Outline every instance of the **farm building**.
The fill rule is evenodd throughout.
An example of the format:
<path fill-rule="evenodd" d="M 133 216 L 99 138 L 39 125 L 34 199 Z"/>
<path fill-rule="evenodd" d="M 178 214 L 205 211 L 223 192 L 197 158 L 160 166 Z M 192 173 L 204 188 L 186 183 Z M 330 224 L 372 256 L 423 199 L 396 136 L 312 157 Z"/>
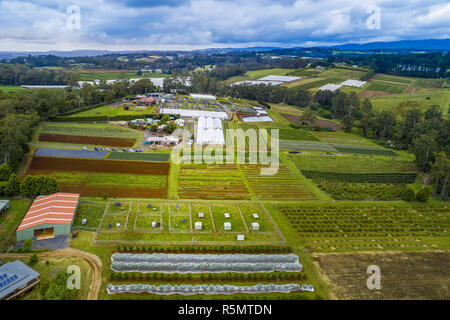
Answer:
<path fill-rule="evenodd" d="M 359 88 L 364 86 L 367 82 L 365 81 L 353 80 L 349 79 L 341 83 L 341 86 L 344 86 L 357 87 Z"/>
<path fill-rule="evenodd" d="M 248 80 L 236 82 L 231 85 L 240 85 L 244 84 L 249 85 L 261 85 L 259 84 L 271 85 L 276 86 L 291 82 L 298 81 L 302 79 L 302 77 L 290 76 L 269 75 L 269 76 L 264 77 L 256 80 Z"/>
<path fill-rule="evenodd" d="M 0 214 L 4 213 L 8 208 L 9 210 L 9 200 L 0 200 Z"/>
<path fill-rule="evenodd" d="M 147 144 L 153 144 L 158 145 L 163 143 L 164 141 L 164 137 L 160 136 L 162 137 L 156 136 L 152 136 L 148 137 L 146 145 Z"/>
<path fill-rule="evenodd" d="M 0 300 L 8 300 L 16 298 L 20 298 L 30 291 L 40 282 L 39 278 L 40 274 L 34 270 L 29 267 L 19 260 L 15 260 L 17 261 L 10 262 L 0 266 Z"/>
<path fill-rule="evenodd" d="M 343 86 L 339 84 L 327 84 L 318 89 L 320 90 L 318 91 L 321 91 L 328 90 L 333 92 L 337 90 Z"/>
<path fill-rule="evenodd" d="M 208 144 L 221 145 L 225 144 L 225 143 L 221 120 L 219 118 L 203 117 L 199 117 L 197 125 L 197 132 L 196 136 L 197 140 L 197 144 Z"/>
<path fill-rule="evenodd" d="M 273 122 L 273 120 L 270 116 L 266 115 L 268 116 L 255 116 L 243 117 L 242 120 L 244 122 Z"/>
<path fill-rule="evenodd" d="M 181 116 L 179 117 L 186 118 L 191 118 L 196 119 L 200 117 L 207 117 L 218 118 L 222 120 L 226 120 L 229 118 L 228 117 L 227 113 L 223 112 L 208 111 L 198 110 L 178 109 L 166 108 L 162 108 L 160 111 L 161 114 L 171 114 L 169 115 L 177 114 Z"/>
<path fill-rule="evenodd" d="M 190 94 L 190 98 L 195 99 L 204 100 L 215 101 L 216 99 L 216 97 L 212 95 L 200 94 Z"/>
<path fill-rule="evenodd" d="M 74 219 L 76 210 L 78 206 L 79 194 L 61 193 L 56 193 L 51 195 L 36 198 L 32 204 L 18 228 L 16 232 L 17 241 L 20 241 L 28 239 L 38 239 L 51 238 L 62 235 L 69 235 L 71 231 L 71 227 Z"/>
<path fill-rule="evenodd" d="M 151 97 L 147 97 L 145 98 L 137 99 L 132 102 L 133 105 L 140 106 L 149 106 L 155 103 L 155 99 Z"/>

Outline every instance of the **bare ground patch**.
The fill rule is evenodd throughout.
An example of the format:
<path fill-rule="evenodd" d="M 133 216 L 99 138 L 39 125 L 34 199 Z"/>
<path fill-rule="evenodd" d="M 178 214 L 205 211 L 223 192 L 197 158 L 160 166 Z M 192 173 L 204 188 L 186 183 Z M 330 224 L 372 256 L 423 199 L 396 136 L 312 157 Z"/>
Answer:
<path fill-rule="evenodd" d="M 419 299 L 446 300 L 450 299 L 450 251 L 441 251 L 439 252 L 394 252 L 372 253 L 347 253 L 313 254 L 314 261 L 323 277 L 332 286 L 332 296 L 342 300 L 352 300 L 356 299 L 367 300 L 415 300 Z M 369 276 L 366 272 L 369 265 L 379 265 L 381 272 L 381 290 L 368 290 L 366 283 Z"/>

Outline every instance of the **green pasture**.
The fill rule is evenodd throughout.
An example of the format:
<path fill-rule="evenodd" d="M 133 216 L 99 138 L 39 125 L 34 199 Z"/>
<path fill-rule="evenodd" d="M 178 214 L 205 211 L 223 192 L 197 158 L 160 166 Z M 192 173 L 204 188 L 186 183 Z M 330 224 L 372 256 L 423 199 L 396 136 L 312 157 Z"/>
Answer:
<path fill-rule="evenodd" d="M 140 108 L 133 106 L 130 101 L 128 105 L 130 110 L 125 110 L 122 105 L 112 106 L 102 106 L 72 114 L 67 117 L 82 117 L 103 116 L 107 116 L 111 117 L 120 116 L 126 116 L 133 115 L 137 118 L 144 118 L 144 114 L 153 114 L 156 110 L 156 106 L 151 106 L 144 108 Z"/>

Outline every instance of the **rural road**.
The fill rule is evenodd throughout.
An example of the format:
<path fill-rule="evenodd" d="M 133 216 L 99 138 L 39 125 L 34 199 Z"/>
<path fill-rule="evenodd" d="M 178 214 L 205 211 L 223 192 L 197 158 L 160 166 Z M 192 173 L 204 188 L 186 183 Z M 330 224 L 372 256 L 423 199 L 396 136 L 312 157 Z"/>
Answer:
<path fill-rule="evenodd" d="M 37 256 L 42 258 L 49 257 L 73 257 L 80 258 L 86 261 L 90 266 L 92 270 L 92 276 L 90 289 L 88 295 L 87 300 L 97 300 L 101 284 L 101 277 L 102 263 L 100 259 L 96 256 L 92 254 L 76 249 L 72 248 L 67 248 L 67 249 L 51 251 L 37 254 Z M 5 258 L 21 258 L 28 257 L 32 254 L 0 254 L 0 257 Z"/>

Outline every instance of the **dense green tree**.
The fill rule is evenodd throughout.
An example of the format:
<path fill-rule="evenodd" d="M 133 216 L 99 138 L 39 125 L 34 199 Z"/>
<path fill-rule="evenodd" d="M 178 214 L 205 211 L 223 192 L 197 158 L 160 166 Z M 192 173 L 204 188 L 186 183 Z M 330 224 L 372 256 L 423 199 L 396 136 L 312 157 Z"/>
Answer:
<path fill-rule="evenodd" d="M 14 174 L 12 174 L 9 179 L 7 183 L 4 188 L 4 194 L 9 197 L 12 197 L 20 194 L 20 183 L 16 175 Z"/>

